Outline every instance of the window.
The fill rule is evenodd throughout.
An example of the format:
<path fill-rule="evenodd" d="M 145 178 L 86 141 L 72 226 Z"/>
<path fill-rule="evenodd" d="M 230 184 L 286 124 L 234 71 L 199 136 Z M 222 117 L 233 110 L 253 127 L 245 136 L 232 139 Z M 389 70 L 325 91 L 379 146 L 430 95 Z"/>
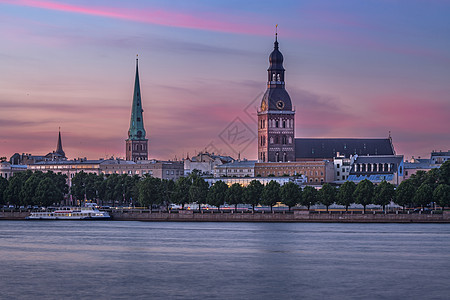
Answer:
<path fill-rule="evenodd" d="M 337 164 L 337 168 L 340 168 L 340 164 Z"/>
<path fill-rule="evenodd" d="M 337 176 L 340 176 L 340 172 L 338 170 L 337 172 Z M 323 175 L 323 174 L 322 173 L 322 175 Z"/>

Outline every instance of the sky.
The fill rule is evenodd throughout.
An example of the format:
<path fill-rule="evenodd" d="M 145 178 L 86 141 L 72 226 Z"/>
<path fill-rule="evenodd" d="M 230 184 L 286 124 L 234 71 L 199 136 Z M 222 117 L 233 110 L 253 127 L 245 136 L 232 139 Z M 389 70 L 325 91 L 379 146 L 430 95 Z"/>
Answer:
<path fill-rule="evenodd" d="M 125 142 L 129 125 L 137 54 L 139 58 L 139 68 L 145 127 L 149 141 L 149 157 L 157 159 L 179 159 L 205 151 L 252 159 L 257 159 L 257 109 L 266 88 L 268 57 L 273 48 L 275 27 L 278 23 L 278 37 L 286 71 L 286 87 L 296 111 L 295 137 L 343 137 L 386 138 L 391 134 L 396 152 L 407 157 L 429 157 L 431 150 L 450 151 L 450 0 L 355 0 L 235 1 L 189 1 L 45 0 L 0 0 L 0 156 L 10 157 L 14 153 L 46 154 L 56 149 L 58 131 L 60 127 L 64 151 L 68 158 L 86 157 L 92 159 L 125 156 Z"/>

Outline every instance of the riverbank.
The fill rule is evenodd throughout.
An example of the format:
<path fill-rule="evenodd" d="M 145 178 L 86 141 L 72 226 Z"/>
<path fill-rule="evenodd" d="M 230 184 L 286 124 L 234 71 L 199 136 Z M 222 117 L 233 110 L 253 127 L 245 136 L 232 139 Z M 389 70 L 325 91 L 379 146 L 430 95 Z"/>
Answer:
<path fill-rule="evenodd" d="M 423 214 L 419 213 L 392 213 L 386 214 L 378 212 L 354 213 L 339 212 L 295 211 L 291 212 L 285 211 L 263 212 L 231 211 L 223 212 L 182 210 L 173 212 L 152 212 L 149 210 L 113 210 L 109 212 L 114 221 L 134 221 L 199 222 L 311 222 L 334 223 L 450 223 L 450 211 Z M 28 211 L 0 211 L 0 220 L 23 220 L 31 213 Z"/>

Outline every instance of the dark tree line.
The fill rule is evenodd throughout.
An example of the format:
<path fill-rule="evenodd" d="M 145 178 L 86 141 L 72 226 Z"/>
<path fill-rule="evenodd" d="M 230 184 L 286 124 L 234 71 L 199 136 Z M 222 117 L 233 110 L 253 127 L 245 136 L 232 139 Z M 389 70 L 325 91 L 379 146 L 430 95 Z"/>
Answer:
<path fill-rule="evenodd" d="M 68 193 L 68 187 L 66 183 L 67 177 L 66 175 L 56 174 L 52 172 L 48 172 L 44 173 L 39 171 L 35 172 L 29 171 L 17 173 L 8 180 L 0 176 L 0 204 L 4 205 L 25 206 L 44 206 L 59 205 L 64 200 L 64 196 Z"/>
<path fill-rule="evenodd" d="M 244 187 L 236 183 L 230 186 L 219 180 L 211 186 L 196 172 L 175 181 L 155 178 L 148 175 L 144 177 L 114 174 L 108 175 L 79 172 L 72 179 L 72 185 L 69 191 L 72 198 L 79 203 L 85 200 L 94 201 L 101 204 L 124 205 L 136 205 L 148 207 L 162 206 L 167 209 L 171 203 L 183 206 L 189 203 L 196 203 L 200 206 L 206 204 L 220 208 L 225 203 L 233 205 L 236 210 L 238 204 L 247 204 L 253 207 L 260 204 L 271 208 L 279 202 L 291 208 L 298 205 L 309 208 L 319 203 L 325 206 L 327 210 L 334 202 L 347 208 L 354 203 L 362 205 L 365 211 L 367 205 L 374 204 L 382 206 L 383 210 L 392 201 L 404 208 L 409 207 L 425 207 L 435 202 L 442 207 L 450 207 L 450 161 L 445 163 L 438 169 L 433 169 L 428 172 L 419 171 L 409 179 L 404 181 L 397 187 L 384 181 L 377 185 L 368 180 L 364 180 L 357 184 L 347 181 L 337 189 L 326 182 L 319 191 L 309 185 L 302 188 L 291 182 L 282 186 L 274 180 L 265 185 L 256 180 L 251 181 L 249 185 Z M 14 175 L 9 181 L 0 177 L 0 203 L 16 205 L 39 205 L 46 206 L 60 203 L 69 192 L 66 181 L 67 177 L 60 174 L 25 171 Z"/>
<path fill-rule="evenodd" d="M 219 180 L 210 187 L 197 173 L 181 178 L 168 187 L 164 180 L 154 179 L 145 179 L 139 182 L 139 201 L 142 206 L 157 205 L 167 205 L 171 203 L 180 204 L 183 208 L 187 203 L 208 204 L 219 208 L 226 203 L 232 205 L 236 208 L 238 204 L 248 204 L 254 208 L 258 204 L 271 207 L 280 202 L 291 208 L 298 205 L 305 206 L 309 210 L 312 205 L 319 204 L 326 206 L 327 212 L 330 205 L 335 203 L 343 206 L 348 210 L 349 205 L 356 204 L 362 205 L 365 211 L 367 206 L 371 204 L 380 205 L 385 211 L 385 206 L 392 202 L 404 207 L 425 207 L 435 203 L 442 207 L 450 207 L 450 162 L 446 162 L 438 169 L 433 169 L 428 172 L 419 171 L 409 179 L 402 182 L 397 188 L 392 184 L 384 181 L 377 185 L 368 180 L 364 180 L 357 184 L 350 181 L 346 182 L 338 188 L 326 183 L 318 190 L 308 185 L 302 189 L 297 185 L 291 182 L 281 186 L 275 181 L 271 181 L 265 186 L 256 180 L 251 181 L 249 185 L 244 187 L 236 183 L 230 186 Z"/>

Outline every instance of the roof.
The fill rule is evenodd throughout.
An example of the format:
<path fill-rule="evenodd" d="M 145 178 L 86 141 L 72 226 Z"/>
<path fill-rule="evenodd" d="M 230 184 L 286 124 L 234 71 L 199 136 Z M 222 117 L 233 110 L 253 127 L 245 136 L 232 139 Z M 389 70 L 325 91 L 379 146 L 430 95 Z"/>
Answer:
<path fill-rule="evenodd" d="M 273 111 L 292 111 L 292 104 L 291 99 L 284 87 L 278 87 L 276 88 L 268 88 L 265 93 L 262 100 L 261 105 L 261 110 L 264 110 L 262 102 L 265 102 L 266 110 Z M 278 104 L 279 101 L 283 101 L 281 102 Z"/>
<path fill-rule="evenodd" d="M 389 163 L 400 164 L 403 160 L 403 155 L 377 155 L 375 156 L 359 156 L 355 159 L 354 164 L 359 163 Z"/>
<path fill-rule="evenodd" d="M 221 165 L 216 166 L 216 168 L 254 168 L 257 161 L 255 160 L 247 160 L 243 161 L 236 161 L 229 163 L 228 163 Z"/>
<path fill-rule="evenodd" d="M 403 155 L 381 155 L 377 156 L 359 156 L 354 160 L 353 165 L 350 172 L 350 175 L 359 175 L 364 176 L 381 175 L 392 174 L 397 172 L 398 168 L 403 165 Z M 358 164 L 369 164 L 368 170 L 364 169 L 360 170 L 357 169 Z M 389 170 L 383 169 L 385 170 L 379 170 L 380 165 L 390 165 L 392 166 Z M 374 169 L 373 171 L 372 167 L 375 163 Z M 400 169 L 400 173 L 402 172 Z"/>
<path fill-rule="evenodd" d="M 435 151 L 431 152 L 431 154 L 432 158 L 434 156 L 450 156 L 450 151 L 445 151 L 447 152 L 441 151 Z"/>
<path fill-rule="evenodd" d="M 407 169 L 426 169 L 439 168 L 439 166 L 437 165 L 432 165 L 431 163 L 431 159 L 416 159 L 416 162 L 405 162 L 404 164 L 404 168 Z"/>
<path fill-rule="evenodd" d="M 346 158 L 356 154 L 361 155 L 394 155 L 395 152 L 390 138 L 373 139 L 369 138 L 295 138 L 295 158 L 333 158 L 337 156 L 337 151 L 341 155 L 345 155 Z"/>
<path fill-rule="evenodd" d="M 380 175 L 382 174 L 377 174 L 375 175 L 349 175 L 347 179 L 349 181 L 361 181 L 365 179 L 367 179 L 373 182 L 380 182 L 384 180 L 388 181 L 392 181 L 394 177 L 392 174 L 388 174 Z"/>

